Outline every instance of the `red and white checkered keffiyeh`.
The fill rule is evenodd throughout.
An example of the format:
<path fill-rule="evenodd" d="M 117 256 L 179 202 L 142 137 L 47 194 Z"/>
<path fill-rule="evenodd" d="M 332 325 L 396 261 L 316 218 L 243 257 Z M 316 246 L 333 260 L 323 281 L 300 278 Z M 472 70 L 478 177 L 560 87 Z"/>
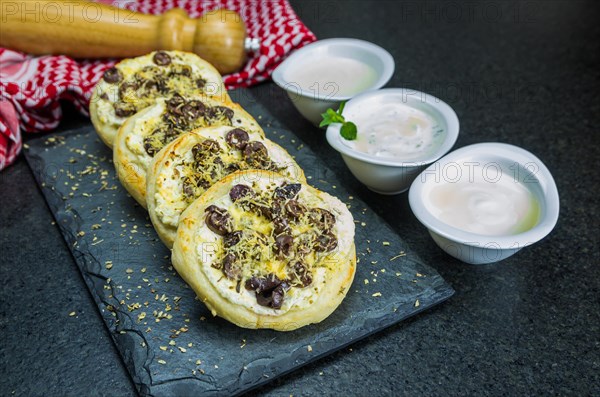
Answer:
<path fill-rule="evenodd" d="M 73 102 L 80 112 L 87 115 L 89 102 L 94 86 L 106 70 L 119 60 L 74 60 L 65 56 L 40 56 L 36 57 L 0 47 L 0 170 L 12 163 L 21 149 L 21 131 L 30 132 L 47 131 L 57 127 L 62 115 L 60 104 L 61 99 Z M 249 86 L 268 79 L 273 70 L 289 52 L 315 40 L 315 36 L 299 19 L 287 0 L 95 0 L 131 10 L 151 14 L 160 14 L 173 7 L 184 8 L 192 18 L 196 18 L 206 11 L 224 8 L 239 12 L 246 24 L 249 37 L 259 38 L 261 42 L 260 50 L 254 53 L 240 72 L 224 76 L 224 81 L 228 89 Z"/>

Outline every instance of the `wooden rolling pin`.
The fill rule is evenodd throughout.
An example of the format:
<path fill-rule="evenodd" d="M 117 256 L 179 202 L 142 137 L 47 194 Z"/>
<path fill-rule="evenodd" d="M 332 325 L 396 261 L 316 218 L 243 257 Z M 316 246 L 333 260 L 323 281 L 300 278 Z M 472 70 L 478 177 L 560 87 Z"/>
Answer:
<path fill-rule="evenodd" d="M 78 58 L 131 57 L 140 56 L 155 50 L 181 50 L 195 53 L 214 65 L 223 74 L 238 71 L 245 62 L 248 43 L 257 44 L 246 37 L 246 26 L 239 14 L 228 10 L 209 11 L 194 21 L 182 9 L 172 9 L 159 16 L 147 15 L 92 2 L 77 0 L 0 0 L 0 46 L 39 55 L 44 54 L 62 54 Z"/>

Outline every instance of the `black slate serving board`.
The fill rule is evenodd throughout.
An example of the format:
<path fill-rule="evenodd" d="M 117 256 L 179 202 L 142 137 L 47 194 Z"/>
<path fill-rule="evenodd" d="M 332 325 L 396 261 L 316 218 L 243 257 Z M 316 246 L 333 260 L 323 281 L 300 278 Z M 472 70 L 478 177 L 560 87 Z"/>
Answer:
<path fill-rule="evenodd" d="M 26 156 L 54 216 L 93 296 L 118 349 L 141 395 L 164 396 L 193 395 L 229 395 L 240 394 L 409 317 L 449 298 L 455 292 L 434 270 L 422 262 L 393 230 L 357 197 L 351 196 L 328 167 L 291 132 L 283 129 L 245 89 L 235 95 L 248 112 L 256 117 L 270 138 L 288 150 L 303 168 L 310 184 L 338 197 L 348 205 L 356 221 L 357 272 L 353 285 L 341 306 L 325 321 L 290 332 L 242 329 L 211 315 L 174 271 L 170 263 L 170 252 L 160 242 L 151 225 L 147 214 L 120 186 L 112 166 L 112 152 L 100 142 L 91 126 L 29 141 Z"/>

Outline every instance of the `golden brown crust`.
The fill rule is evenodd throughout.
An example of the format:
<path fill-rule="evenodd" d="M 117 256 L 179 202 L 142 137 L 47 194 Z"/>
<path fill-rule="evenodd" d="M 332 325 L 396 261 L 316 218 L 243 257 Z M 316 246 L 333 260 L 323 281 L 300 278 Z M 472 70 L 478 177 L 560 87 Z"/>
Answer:
<path fill-rule="evenodd" d="M 113 141 L 119 129 L 108 123 L 101 122 L 98 116 L 98 103 L 100 100 L 97 90 L 94 90 L 90 102 L 89 109 L 91 121 L 99 137 L 101 138 L 102 142 L 112 149 L 113 145 Z"/>
<path fill-rule="evenodd" d="M 158 100 L 156 104 L 145 109 L 130 118 L 121 126 L 114 142 L 113 155 L 114 164 L 120 181 L 132 197 L 145 208 L 147 207 L 146 196 L 146 174 L 152 160 L 151 156 L 147 154 L 140 143 L 144 137 L 151 133 L 154 125 L 162 122 L 162 113 L 166 106 L 164 100 Z M 205 98 L 201 102 L 226 106 L 234 111 L 234 125 L 251 131 L 255 131 L 264 137 L 264 133 L 258 124 L 240 105 L 230 102 L 220 102 Z"/>
<path fill-rule="evenodd" d="M 147 207 L 152 223 L 160 238 L 168 248 L 172 248 L 176 236 L 177 228 L 172 219 L 168 219 L 172 224 L 167 223 L 161 215 L 157 213 L 157 206 L 162 212 L 166 211 L 176 214 L 185 209 L 187 205 L 180 185 L 174 190 L 171 177 L 180 173 L 175 167 L 181 167 L 183 162 L 182 158 L 197 144 L 207 139 L 212 139 L 219 143 L 223 153 L 231 151 L 225 140 L 225 134 L 234 128 L 227 126 L 201 128 L 181 136 L 169 144 L 155 156 L 147 173 L 146 193 Z M 305 183 L 306 181 L 303 171 L 290 155 L 280 146 L 256 133 L 250 133 L 250 141 L 261 141 L 266 147 L 272 160 L 278 165 L 284 167 L 279 173 L 294 180 Z M 162 202 L 157 202 L 159 194 Z M 176 217 L 179 215 L 173 215 L 168 218 Z M 179 179 L 183 178 L 182 174 Z"/>
<path fill-rule="evenodd" d="M 128 148 L 127 142 L 130 140 L 130 134 L 134 129 L 137 118 L 145 116 L 151 108 L 146 108 L 130 118 L 121 126 L 114 142 L 113 153 L 113 161 L 118 178 L 123 186 L 134 199 L 146 209 L 146 202 L 145 195 L 146 189 L 145 166 L 132 160 L 136 157 Z"/>
<path fill-rule="evenodd" d="M 307 185 L 303 185 L 311 194 L 329 204 L 330 209 L 341 215 L 339 221 L 344 222 L 340 230 L 348 230 L 348 235 L 341 235 L 338 229 L 338 239 L 348 239 L 341 244 L 349 248 L 328 255 L 319 262 L 318 267 L 325 269 L 325 281 L 317 292 L 311 292 L 309 305 L 293 304 L 287 311 L 280 313 L 275 309 L 260 313 L 243 304 L 235 303 L 225 297 L 224 289 L 230 288 L 231 284 L 212 282 L 206 272 L 210 270 L 199 254 L 207 243 L 203 234 L 198 233 L 204 223 L 203 215 L 206 208 L 228 193 L 231 187 L 241 181 L 248 180 L 265 179 L 269 181 L 282 181 L 286 179 L 268 171 L 241 171 L 230 175 L 208 189 L 204 195 L 190 205 L 182 215 L 172 253 L 172 263 L 180 275 L 193 289 L 201 300 L 215 316 L 220 316 L 241 327 L 248 328 L 267 328 L 283 331 L 290 331 L 312 323 L 317 323 L 328 317 L 340 304 L 351 286 L 356 268 L 356 255 L 353 239 L 354 233 L 352 217 L 343 203 L 336 199 Z"/>

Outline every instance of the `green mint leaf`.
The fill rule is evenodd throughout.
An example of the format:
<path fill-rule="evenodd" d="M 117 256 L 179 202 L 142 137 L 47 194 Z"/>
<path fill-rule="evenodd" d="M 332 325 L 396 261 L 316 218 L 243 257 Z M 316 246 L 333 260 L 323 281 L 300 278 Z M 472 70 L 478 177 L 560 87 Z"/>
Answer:
<path fill-rule="evenodd" d="M 329 108 L 325 113 L 321 114 L 322 120 L 319 126 L 322 127 L 335 123 L 342 123 L 345 121 L 343 117 L 334 111 L 333 109 Z"/>
<path fill-rule="evenodd" d="M 321 114 L 322 120 L 319 125 L 319 127 L 324 127 L 336 123 L 341 123 L 340 133 L 343 138 L 347 140 L 355 140 L 357 137 L 357 128 L 354 123 L 349 121 L 347 123 L 342 113 L 346 104 L 346 100 L 340 104 L 337 112 L 330 108 L 324 113 Z"/>
<path fill-rule="evenodd" d="M 333 122 L 340 123 L 344 123 L 345 121 L 344 117 L 339 115 L 337 115 L 333 118 Z"/>
<path fill-rule="evenodd" d="M 326 126 L 331 124 L 335 121 L 332 120 L 332 113 L 331 109 L 328 109 L 326 112 L 321 114 L 321 115 L 323 119 L 320 124 L 320 127 Z"/>
<path fill-rule="evenodd" d="M 330 125 L 332 123 L 331 118 L 327 113 L 323 113 L 322 115 L 321 113 L 322 120 L 319 125 L 319 127 L 322 127 Z"/>
<path fill-rule="evenodd" d="M 329 108 L 328 108 L 326 112 L 330 117 L 334 118 L 338 115 L 337 114 L 333 109 Z"/>
<path fill-rule="evenodd" d="M 343 138 L 347 140 L 355 140 L 357 136 L 357 128 L 355 124 L 351 122 L 344 122 L 340 130 L 340 133 Z"/>
<path fill-rule="evenodd" d="M 330 116 L 332 121 L 335 122 L 342 123 L 345 121 L 344 117 L 334 111 L 331 108 L 327 111 Z"/>

